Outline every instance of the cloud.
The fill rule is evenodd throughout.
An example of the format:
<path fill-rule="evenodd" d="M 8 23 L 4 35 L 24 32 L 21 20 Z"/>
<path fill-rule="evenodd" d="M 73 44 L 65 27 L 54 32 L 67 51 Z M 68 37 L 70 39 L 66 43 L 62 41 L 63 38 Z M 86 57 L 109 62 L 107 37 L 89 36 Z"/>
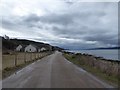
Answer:
<path fill-rule="evenodd" d="M 29 15 L 27 18 L 26 17 L 24 21 L 27 22 L 39 22 L 51 24 L 58 24 L 67 25 L 73 22 L 72 20 L 74 20 L 71 18 L 74 18 L 70 15 L 65 14 L 67 15 L 63 14 L 65 15 L 53 14 L 51 14 L 39 17 L 40 16 L 35 15 L 31 14 L 33 15 Z"/>
<path fill-rule="evenodd" d="M 13 0 L 10 2 L 6 0 L 1 2 L 3 3 L 2 10 L 2 14 L 0 14 L 1 17 L 2 15 L 2 25 L 1 27 L 3 32 L 2 35 L 4 34 L 8 34 L 8 36 L 12 37 L 16 37 L 30 39 L 32 40 L 45 42 L 49 43 L 53 45 L 57 45 L 62 47 L 74 49 L 86 48 L 101 47 L 116 46 L 118 42 L 118 22 L 117 24 L 118 16 L 118 8 L 117 3 L 113 2 L 79 2 L 75 1 L 71 2 L 67 2 L 56 0 L 58 1 L 54 0 L 52 3 L 50 0 L 46 0 L 42 1 L 41 0 L 29 1 L 28 0 L 24 1 L 23 0 L 19 1 Z M 21 34 L 14 34 L 15 32 Z M 10 34 L 6 32 L 11 32 Z"/>

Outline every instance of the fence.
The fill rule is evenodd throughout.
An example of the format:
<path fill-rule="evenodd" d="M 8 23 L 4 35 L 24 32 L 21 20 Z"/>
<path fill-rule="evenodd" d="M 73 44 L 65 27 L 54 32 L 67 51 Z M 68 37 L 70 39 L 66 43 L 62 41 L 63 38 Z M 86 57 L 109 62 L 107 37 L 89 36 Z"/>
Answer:
<path fill-rule="evenodd" d="M 93 56 L 86 56 L 82 55 L 79 57 L 79 61 L 82 62 L 83 62 L 84 65 L 90 65 L 88 66 L 96 68 L 100 70 L 104 73 L 108 74 L 109 75 L 114 75 L 118 76 L 118 63 L 119 62 L 115 61 L 104 60 L 100 58 L 96 58 Z"/>
<path fill-rule="evenodd" d="M 15 67 L 19 65 L 24 64 L 31 61 L 37 60 L 45 56 L 50 54 L 50 52 L 46 52 L 36 53 L 32 53 L 24 52 L 26 53 L 22 52 L 15 52 L 14 54 L 10 54 L 2 55 L 2 70 L 4 70 L 6 68 Z"/>
<path fill-rule="evenodd" d="M 96 57 L 92 55 L 82 54 L 81 53 L 75 54 L 69 53 L 66 55 L 72 56 L 70 57 L 75 58 L 74 62 L 77 61 L 77 64 L 82 65 L 88 66 L 99 69 L 100 70 L 104 73 L 106 73 L 108 75 L 120 76 L 119 70 L 120 66 L 119 64 L 120 62 L 119 61 L 109 60 L 104 59 L 97 57 Z"/>

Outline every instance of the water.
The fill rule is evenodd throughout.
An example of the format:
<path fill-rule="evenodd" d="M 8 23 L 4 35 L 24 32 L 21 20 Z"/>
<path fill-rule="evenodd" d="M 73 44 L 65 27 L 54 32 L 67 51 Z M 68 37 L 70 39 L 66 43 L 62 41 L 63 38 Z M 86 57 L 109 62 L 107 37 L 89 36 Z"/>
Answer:
<path fill-rule="evenodd" d="M 90 54 L 95 56 L 102 57 L 106 59 L 119 60 L 120 61 L 118 58 L 118 50 L 116 49 L 112 50 L 114 49 L 109 49 L 111 50 L 69 50 L 70 52 L 83 53 Z"/>

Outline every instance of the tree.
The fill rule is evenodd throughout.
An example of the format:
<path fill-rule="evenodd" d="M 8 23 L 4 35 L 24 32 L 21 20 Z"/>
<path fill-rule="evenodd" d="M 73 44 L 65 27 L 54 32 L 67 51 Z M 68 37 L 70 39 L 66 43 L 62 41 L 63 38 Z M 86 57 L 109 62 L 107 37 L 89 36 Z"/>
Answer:
<path fill-rule="evenodd" d="M 5 35 L 4 34 L 4 39 L 5 39 L 9 40 L 9 36 Z"/>

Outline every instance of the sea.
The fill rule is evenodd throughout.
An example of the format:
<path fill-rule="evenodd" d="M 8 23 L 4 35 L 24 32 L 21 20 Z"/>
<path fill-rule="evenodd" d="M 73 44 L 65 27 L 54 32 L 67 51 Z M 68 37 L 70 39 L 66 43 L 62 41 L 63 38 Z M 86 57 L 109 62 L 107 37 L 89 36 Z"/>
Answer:
<path fill-rule="evenodd" d="M 101 49 L 102 50 L 98 49 L 100 50 L 66 50 L 70 52 L 80 53 L 84 53 L 92 55 L 99 57 L 104 57 L 102 58 L 108 59 L 120 61 L 119 58 L 119 56 L 118 49 L 106 49 L 108 50 L 104 49 L 105 50 Z"/>

